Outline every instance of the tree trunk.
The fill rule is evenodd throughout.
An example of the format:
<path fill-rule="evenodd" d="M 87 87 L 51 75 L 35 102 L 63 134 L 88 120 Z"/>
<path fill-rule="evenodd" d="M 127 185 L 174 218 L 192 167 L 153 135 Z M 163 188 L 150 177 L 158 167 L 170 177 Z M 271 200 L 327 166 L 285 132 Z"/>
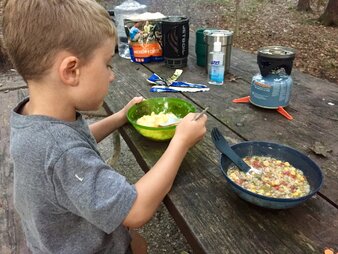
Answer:
<path fill-rule="evenodd" d="M 338 0 L 329 0 L 328 4 L 323 14 L 320 16 L 319 20 L 323 25 L 328 26 L 334 26 L 338 27 Z"/>
<path fill-rule="evenodd" d="M 240 5 L 241 0 L 236 0 L 235 3 L 235 27 L 234 36 L 238 37 L 239 35 L 240 18 L 240 12 L 241 14 Z"/>
<path fill-rule="evenodd" d="M 327 1 L 325 0 L 316 0 L 316 11 L 319 12 L 321 8 L 321 7 L 325 7 L 327 3 Z"/>
<path fill-rule="evenodd" d="M 312 10 L 310 6 L 310 0 L 300 0 L 298 1 L 297 10 L 300 11 L 311 12 Z"/>

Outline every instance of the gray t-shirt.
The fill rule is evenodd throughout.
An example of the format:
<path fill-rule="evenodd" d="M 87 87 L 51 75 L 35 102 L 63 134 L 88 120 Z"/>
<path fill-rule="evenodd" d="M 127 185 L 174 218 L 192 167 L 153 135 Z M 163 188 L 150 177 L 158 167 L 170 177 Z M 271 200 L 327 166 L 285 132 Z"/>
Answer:
<path fill-rule="evenodd" d="M 13 110 L 11 118 L 11 155 L 14 162 L 14 204 L 20 216 L 29 247 L 33 253 L 73 253 L 91 253 L 130 253 L 130 236 L 127 228 L 121 224 L 130 210 L 136 198 L 136 191 L 135 186 L 128 183 L 125 178 L 116 172 L 103 161 L 98 151 L 96 142 L 91 134 L 87 124 L 79 113 L 75 122 L 64 122 L 50 117 L 35 115 L 25 116 L 18 113 L 20 109 L 29 99 L 25 99 Z"/>

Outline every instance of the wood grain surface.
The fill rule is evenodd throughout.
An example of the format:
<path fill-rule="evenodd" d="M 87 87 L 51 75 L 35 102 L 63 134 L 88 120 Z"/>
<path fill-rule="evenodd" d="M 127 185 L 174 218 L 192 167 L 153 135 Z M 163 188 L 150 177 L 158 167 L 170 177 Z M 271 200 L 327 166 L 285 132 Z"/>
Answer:
<path fill-rule="evenodd" d="M 14 175 L 12 162 L 10 158 L 9 148 L 10 132 L 9 124 L 11 111 L 18 102 L 23 99 L 27 91 L 25 88 L 6 92 L 0 92 L 0 106 L 1 110 L 0 133 L 0 254 L 16 254 L 18 253 L 23 254 L 30 253 L 26 246 L 25 238 L 21 228 L 19 217 L 15 211 L 13 203 L 13 177 Z M 18 85 L 23 87 L 22 81 L 18 81 Z M 7 88 L 12 88 L 12 86 Z"/>
<path fill-rule="evenodd" d="M 338 249 L 338 222 L 337 195 L 338 191 L 337 166 L 337 149 L 332 145 L 338 141 L 338 131 L 335 127 L 337 107 L 330 107 L 323 103 L 322 97 L 334 102 L 338 89 L 332 84 L 295 72 L 295 83 L 290 106 L 286 109 L 296 119 L 289 121 L 274 110 L 262 109 L 249 104 L 232 104 L 232 99 L 249 95 L 249 80 L 258 69 L 255 62 L 255 56 L 234 49 L 233 53 L 231 73 L 239 78 L 234 82 L 229 81 L 222 87 L 211 86 L 210 92 L 200 93 L 149 93 L 150 86 L 145 80 L 154 72 L 165 77 L 171 76 L 175 70 L 166 68 L 163 63 L 142 65 L 128 62 L 128 60 L 117 58 L 114 67 L 116 78 L 105 101 L 112 112 L 119 110 L 133 97 L 142 95 L 146 98 L 157 97 L 178 97 L 190 101 L 199 111 L 208 106 L 208 132 L 205 138 L 190 151 L 183 162 L 172 189 L 165 199 L 165 203 L 192 247 L 195 253 L 320 253 L 327 247 Z M 243 140 L 263 140 L 286 144 L 306 153 L 321 166 L 325 175 L 324 185 L 320 193 L 298 207 L 286 210 L 270 210 L 254 206 L 242 200 L 232 192 L 219 170 L 219 155 L 210 139 L 210 132 L 213 127 L 218 127 L 231 143 L 237 143 Z M 150 141 L 138 134 L 132 126 L 128 125 L 120 129 L 122 135 L 133 152 L 145 173 L 154 165 L 167 147 L 168 143 Z M 189 65 L 185 68 L 180 80 L 196 83 L 206 83 L 207 77 L 204 69 L 196 66 L 195 59 L 192 55 L 189 59 Z M 332 150 L 326 157 L 316 156 L 310 148 L 316 140 L 322 142 Z M 311 114 L 317 107 L 322 113 Z M 317 86 L 325 87 L 326 93 L 321 90 Z M 324 113 L 328 109 L 331 113 Z"/>

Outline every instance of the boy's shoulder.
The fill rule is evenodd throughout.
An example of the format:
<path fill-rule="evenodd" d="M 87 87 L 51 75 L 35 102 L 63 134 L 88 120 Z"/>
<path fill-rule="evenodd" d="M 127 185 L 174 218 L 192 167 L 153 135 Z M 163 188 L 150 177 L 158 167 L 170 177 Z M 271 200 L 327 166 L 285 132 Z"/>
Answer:
<path fill-rule="evenodd" d="M 80 146 L 87 146 L 91 148 L 95 147 L 95 141 L 90 133 L 88 125 L 79 113 L 78 113 L 76 121 L 70 122 L 65 122 L 46 116 L 38 115 L 24 116 L 17 113 L 15 108 L 12 113 L 11 120 L 11 146 L 20 150 L 20 146 L 34 150 L 42 149 L 43 150 L 49 147 L 59 150 L 60 153 L 73 147 Z"/>

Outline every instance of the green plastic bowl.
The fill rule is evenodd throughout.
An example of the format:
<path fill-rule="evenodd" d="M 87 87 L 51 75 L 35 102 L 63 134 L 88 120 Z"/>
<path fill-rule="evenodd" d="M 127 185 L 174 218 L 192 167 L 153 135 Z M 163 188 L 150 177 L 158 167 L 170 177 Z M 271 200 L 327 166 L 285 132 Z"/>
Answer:
<path fill-rule="evenodd" d="M 129 109 L 127 115 L 128 120 L 139 133 L 143 136 L 152 140 L 159 141 L 165 141 L 170 139 L 174 136 L 175 132 L 176 126 L 160 127 L 149 127 L 140 125 L 135 122 L 144 115 L 149 115 L 153 112 L 158 115 L 161 112 L 168 113 L 172 113 L 181 118 L 185 117 L 189 112 L 195 112 L 195 107 L 190 103 L 184 100 L 176 98 L 151 98 L 146 100 L 145 100 L 138 104 L 136 104 Z"/>

